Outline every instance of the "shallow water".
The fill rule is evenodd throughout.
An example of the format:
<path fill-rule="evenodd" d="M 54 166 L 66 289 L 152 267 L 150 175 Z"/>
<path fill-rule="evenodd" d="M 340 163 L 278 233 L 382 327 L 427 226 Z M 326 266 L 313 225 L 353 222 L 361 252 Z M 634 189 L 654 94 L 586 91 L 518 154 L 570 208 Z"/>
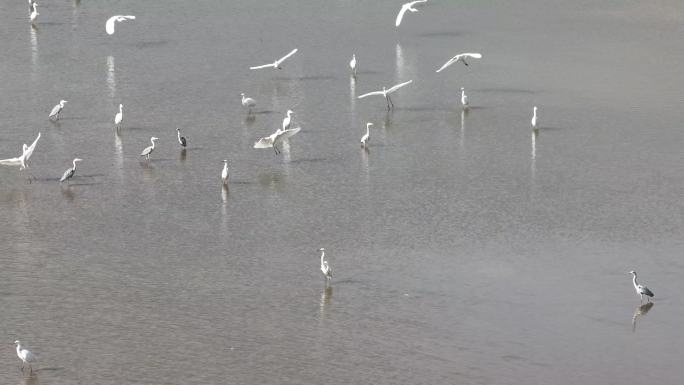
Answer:
<path fill-rule="evenodd" d="M 681 110 L 684 82 L 681 73 L 684 8 L 679 2 L 431 2 L 406 17 L 397 31 L 392 24 L 400 5 L 369 1 L 303 2 L 258 1 L 138 2 L 126 0 L 113 3 L 60 1 L 43 4 L 37 30 L 28 25 L 25 3 L 0 4 L 0 31 L 5 38 L 0 68 L 4 86 L 0 98 L 0 158 L 18 157 L 22 145 L 42 133 L 28 171 L 0 167 L 0 206 L 5 220 L 0 257 L 0 337 L 8 343 L 0 356 L 0 382 L 55 384 L 189 383 L 358 384 L 678 383 L 681 376 L 682 260 L 684 224 Z M 302 130 L 279 154 L 251 148 L 254 141 L 273 132 L 289 108 Z M 40 357 L 35 376 L 22 375 L 11 342 L 19 338 Z M 353 96 L 411 79 L 415 81 L 392 96 L 397 109 L 387 114 L 381 97 L 356 100 Z M 655 305 L 643 313 L 627 272 L 633 268 L 656 295 Z M 335 276 L 328 290 L 318 269 L 318 247 L 326 247 Z M 484 59 L 433 72 L 458 52 L 483 52 Z M 248 71 L 249 66 L 269 63 L 294 48 L 300 50 L 278 70 Z M 137 15 L 137 20 L 118 24 L 114 36 L 104 33 L 104 20 L 117 13 Z M 69 185 L 57 182 L 74 157 L 84 158 Z M 239 104 L 240 91 L 257 100 L 256 113 L 249 119 Z M 49 110 L 62 98 L 69 101 L 58 124 L 47 121 Z M 149 163 L 138 156 L 153 135 L 161 138 Z M 230 190 L 220 188 L 222 159 L 230 159 Z M 358 146 L 367 121 L 374 122 L 368 152 Z M 534 136 L 529 124 L 533 104 L 539 106 L 540 131 Z M 112 121 L 120 103 L 124 103 L 124 126 L 117 134 Z M 472 107 L 464 114 L 458 105 L 461 85 L 466 88 Z M 357 80 L 350 79 L 347 64 L 354 52 L 360 65 Z M 183 153 L 174 137 L 178 126 L 189 141 Z"/>

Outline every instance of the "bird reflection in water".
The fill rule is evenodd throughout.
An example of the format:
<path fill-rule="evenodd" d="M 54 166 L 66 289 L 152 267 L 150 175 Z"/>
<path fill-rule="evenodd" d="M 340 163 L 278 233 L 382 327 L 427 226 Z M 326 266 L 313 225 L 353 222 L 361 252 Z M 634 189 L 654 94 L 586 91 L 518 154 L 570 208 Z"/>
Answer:
<path fill-rule="evenodd" d="M 323 292 L 321 293 L 320 304 L 320 316 L 323 317 L 325 313 L 325 308 L 330 304 L 332 297 L 333 292 L 333 288 L 327 281 Z"/>
<path fill-rule="evenodd" d="M 185 161 L 186 159 L 187 154 L 186 149 L 182 149 L 180 153 L 180 159 L 181 161 Z"/>
<path fill-rule="evenodd" d="M 74 192 L 71 189 L 71 185 L 67 184 L 66 185 L 62 185 L 61 191 L 63 196 L 69 201 L 73 201 L 75 196 Z"/>
<path fill-rule="evenodd" d="M 383 128 L 387 129 L 387 128 L 391 127 L 392 123 L 392 118 L 393 110 L 388 110 L 386 113 L 385 118 L 383 124 Z"/>
<path fill-rule="evenodd" d="M 39 382 L 38 377 L 36 373 L 31 373 L 30 375 L 22 378 L 18 384 L 19 385 L 39 385 Z"/>
<path fill-rule="evenodd" d="M 637 307 L 634 313 L 632 320 L 632 331 L 635 332 L 637 324 L 637 319 L 642 316 L 646 315 L 651 309 L 654 305 L 654 302 L 648 302 L 645 304 L 641 305 Z"/>

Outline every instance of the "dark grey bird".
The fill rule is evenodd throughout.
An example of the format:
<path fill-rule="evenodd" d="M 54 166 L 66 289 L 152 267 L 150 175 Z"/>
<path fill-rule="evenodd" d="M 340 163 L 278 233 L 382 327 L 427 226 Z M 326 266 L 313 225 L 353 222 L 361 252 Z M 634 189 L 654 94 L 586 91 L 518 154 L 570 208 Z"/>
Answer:
<path fill-rule="evenodd" d="M 181 136 L 179 127 L 178 129 L 177 127 L 177 135 L 179 144 L 183 147 L 185 147 L 187 146 L 187 142 L 185 137 Z"/>
<path fill-rule="evenodd" d="M 629 273 L 633 275 L 633 284 L 636 291 L 640 296 L 641 300 L 643 300 L 643 296 L 645 295 L 647 296 L 647 300 L 650 301 L 650 297 L 654 297 L 654 293 L 649 289 L 645 286 L 638 283 L 637 280 L 637 275 L 636 271 L 630 271 Z"/>
<path fill-rule="evenodd" d="M 82 161 L 83 160 L 79 158 L 75 158 L 73 161 L 73 167 L 70 168 L 66 170 L 60 180 L 60 182 L 63 182 L 69 179 L 74 175 L 76 168 L 76 162 Z"/>

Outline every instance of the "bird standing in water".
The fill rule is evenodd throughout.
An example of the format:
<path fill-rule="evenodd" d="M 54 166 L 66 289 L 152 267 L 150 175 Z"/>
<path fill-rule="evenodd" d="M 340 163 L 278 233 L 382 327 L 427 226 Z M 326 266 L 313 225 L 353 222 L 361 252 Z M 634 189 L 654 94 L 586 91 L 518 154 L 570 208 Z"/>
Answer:
<path fill-rule="evenodd" d="M 187 146 L 187 142 L 185 137 L 180 135 L 180 130 L 181 129 L 177 128 L 177 135 L 178 141 L 181 146 L 185 148 Z"/>

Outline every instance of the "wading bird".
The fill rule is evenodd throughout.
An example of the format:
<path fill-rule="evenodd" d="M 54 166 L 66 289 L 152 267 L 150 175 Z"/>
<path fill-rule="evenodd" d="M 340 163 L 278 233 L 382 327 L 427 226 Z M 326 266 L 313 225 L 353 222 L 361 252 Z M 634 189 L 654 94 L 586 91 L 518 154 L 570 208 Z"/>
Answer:
<path fill-rule="evenodd" d="M 123 120 L 123 106 L 121 103 L 119 107 L 119 111 L 115 116 L 115 117 L 114 121 L 117 128 L 117 129 L 121 127 L 120 126 Z"/>
<path fill-rule="evenodd" d="M 466 94 L 465 95 L 464 87 L 461 87 L 461 103 L 463 108 L 467 108 L 468 106 L 468 98 Z"/>
<path fill-rule="evenodd" d="M 448 60 L 445 64 L 441 67 L 435 72 L 440 72 L 444 69 L 455 63 L 461 61 L 464 65 L 468 66 L 466 59 L 469 58 L 479 59 L 483 56 L 479 53 L 461 53 Z"/>
<path fill-rule="evenodd" d="M 38 4 L 35 2 L 33 2 L 32 5 L 32 11 L 30 14 L 30 22 L 34 25 L 37 20 L 37 18 L 39 14 L 37 11 L 37 8 L 36 8 Z"/>
<path fill-rule="evenodd" d="M 64 107 L 67 102 L 66 100 L 61 100 L 58 104 L 54 106 L 49 115 L 49 119 L 59 120 L 59 115 L 61 111 Z"/>
<path fill-rule="evenodd" d="M 534 106 L 533 109 L 533 116 L 531 120 L 531 124 L 533 129 L 535 130 L 538 128 L 537 107 L 538 106 Z"/>
<path fill-rule="evenodd" d="M 637 275 L 636 271 L 631 271 L 628 273 L 633 275 L 633 284 L 636 291 L 640 296 L 640 298 L 643 302 L 643 296 L 646 295 L 647 299 L 650 303 L 650 297 L 654 297 L 654 293 L 645 286 L 637 283 Z"/>
<path fill-rule="evenodd" d="M 282 125 L 282 129 L 283 131 L 289 129 L 291 124 L 291 115 L 293 114 L 293 110 L 289 110 L 286 112 L 287 116 L 283 119 Z"/>
<path fill-rule="evenodd" d="M 395 26 L 398 27 L 401 23 L 405 13 L 408 11 L 414 12 L 418 12 L 418 10 L 412 7 L 415 5 L 419 3 L 424 3 L 428 1 L 426 0 L 417 0 L 419 1 L 415 1 L 403 4 L 396 18 L 395 22 Z"/>
<path fill-rule="evenodd" d="M 155 147 L 155 140 L 156 140 L 160 139 L 156 137 L 151 137 L 151 141 L 152 145 L 147 147 L 141 152 L 140 156 L 146 156 L 146 160 L 149 160 L 150 154 L 154 151 Z"/>
<path fill-rule="evenodd" d="M 321 270 L 326 279 L 326 283 L 330 281 L 332 277 L 332 270 L 328 263 L 324 258 L 325 258 L 325 249 L 323 248 L 318 249 L 321 253 L 320 260 L 321 258 Z"/>
<path fill-rule="evenodd" d="M 279 143 L 292 136 L 299 132 L 301 128 L 296 126 L 295 128 L 283 130 L 277 129 L 275 133 L 271 134 L 270 136 L 264 137 L 255 142 L 254 148 L 267 148 L 272 147 L 277 155 L 281 152 L 277 147 Z"/>
<path fill-rule="evenodd" d="M 76 162 L 82 161 L 83 160 L 79 158 L 75 158 L 73 161 L 73 167 L 70 168 L 66 170 L 60 180 L 60 182 L 63 182 L 73 177 L 74 174 L 76 169 Z"/>
<path fill-rule="evenodd" d="M 282 69 L 281 65 L 280 64 L 298 51 L 298 49 L 295 49 L 283 57 L 277 60 L 273 63 L 259 66 L 250 67 L 250 70 L 260 69 L 265 68 L 272 67 L 275 69 Z"/>
<path fill-rule="evenodd" d="M 30 372 L 32 373 L 32 368 L 31 363 L 36 361 L 36 357 L 32 352 L 27 349 L 23 348 L 21 343 L 18 339 L 13 343 L 16 344 L 16 348 L 17 356 L 21 359 L 22 363 L 22 372 L 26 363 L 28 363 L 30 368 Z"/>
<path fill-rule="evenodd" d="M 350 68 L 353 75 L 356 76 L 357 72 L 357 67 L 356 69 L 357 63 L 354 53 L 351 60 L 349 63 Z"/>
<path fill-rule="evenodd" d="M 228 160 L 223 160 L 224 164 L 224 166 L 222 170 L 221 176 L 223 183 L 223 185 L 227 185 L 228 183 L 229 175 L 228 164 Z"/>
<path fill-rule="evenodd" d="M 136 17 L 132 15 L 116 15 L 111 17 L 106 21 L 105 26 L 105 27 L 107 34 L 111 35 L 115 33 L 115 23 L 117 22 L 121 22 L 127 20 L 135 20 Z"/>
<path fill-rule="evenodd" d="M 241 103 L 243 107 L 248 108 L 248 112 L 251 112 L 252 108 L 256 106 L 256 101 L 253 99 L 249 97 L 245 97 L 245 95 L 246 94 L 242 93 L 240 94 L 242 98 Z"/>
<path fill-rule="evenodd" d="M 180 135 L 180 130 L 181 129 L 177 128 L 177 138 L 180 145 L 184 148 L 187 146 L 187 142 L 185 137 Z"/>
<path fill-rule="evenodd" d="M 360 141 L 361 143 L 361 147 L 366 147 L 368 142 L 370 139 L 369 131 L 369 127 L 373 125 L 373 123 L 368 122 L 366 128 L 366 134 L 362 136 Z"/>
<path fill-rule="evenodd" d="M 387 109 L 390 110 L 390 104 L 392 108 L 394 107 L 393 103 L 389 95 L 394 92 L 398 89 L 408 84 L 412 83 L 412 80 L 395 85 L 389 89 L 383 88 L 384 90 L 371 92 L 358 96 L 358 100 L 364 98 L 368 96 L 377 95 L 381 95 L 385 97 L 387 102 Z"/>

